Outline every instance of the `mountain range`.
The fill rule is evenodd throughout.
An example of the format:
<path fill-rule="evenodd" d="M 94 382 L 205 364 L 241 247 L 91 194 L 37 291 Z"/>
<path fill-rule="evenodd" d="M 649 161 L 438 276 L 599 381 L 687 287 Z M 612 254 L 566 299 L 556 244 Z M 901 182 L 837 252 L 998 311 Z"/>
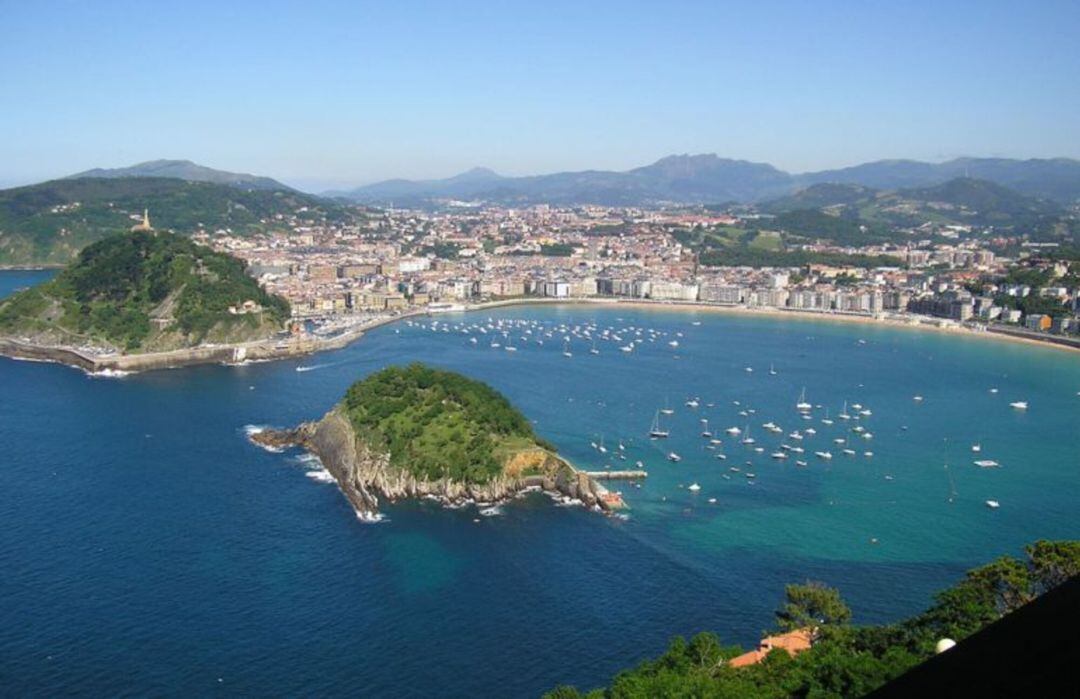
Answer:
<path fill-rule="evenodd" d="M 362 203 L 409 206 L 449 199 L 487 201 L 510 205 L 524 205 L 537 203 L 622 205 L 626 206 L 666 203 L 697 203 L 758 202 L 785 196 L 816 184 L 829 183 L 858 185 L 878 189 L 895 189 L 933 186 L 959 177 L 976 178 L 1014 189 L 1024 194 L 1067 204 L 1080 200 L 1080 161 L 1062 158 L 1046 159 L 960 158 L 937 164 L 910 160 L 882 160 L 846 168 L 798 174 L 788 173 L 768 164 L 722 158 L 714 154 L 666 156 L 653 164 L 621 172 L 592 170 L 510 178 L 480 167 L 447 179 L 410 181 L 399 179 L 380 182 L 345 191 L 325 192 L 326 196 Z"/>
<path fill-rule="evenodd" d="M 188 160 L 172 160 L 161 159 L 145 162 L 126 167 L 106 169 L 96 168 L 68 176 L 64 179 L 149 177 L 177 179 L 194 182 L 203 182 L 226 185 L 243 189 L 274 191 L 289 191 L 293 189 L 272 178 L 218 170 L 200 165 Z"/>

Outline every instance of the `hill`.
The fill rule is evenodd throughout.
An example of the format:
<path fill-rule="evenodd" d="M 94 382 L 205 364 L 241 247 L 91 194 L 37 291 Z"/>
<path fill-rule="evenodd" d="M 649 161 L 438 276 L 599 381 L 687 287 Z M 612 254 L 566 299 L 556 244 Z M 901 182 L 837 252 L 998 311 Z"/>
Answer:
<path fill-rule="evenodd" d="M 226 185 L 244 189 L 251 189 L 277 191 L 291 191 L 291 188 L 271 178 L 242 173 L 237 173 L 214 169 L 196 164 L 188 160 L 170 160 L 160 159 L 145 162 L 126 167 L 106 169 L 96 168 L 69 176 L 63 179 L 149 177 L 178 179 L 194 182 L 203 182 Z"/>
<path fill-rule="evenodd" d="M 359 438 L 371 447 L 389 454 L 390 464 L 424 480 L 447 478 L 467 482 L 483 483 L 503 474 L 509 457 L 524 448 L 537 447 L 538 440 L 528 420 L 500 394 L 485 384 L 458 374 L 414 363 L 406 367 L 390 367 L 353 384 L 345 394 L 343 409 Z"/>
<path fill-rule="evenodd" d="M 909 160 L 883 160 L 845 168 L 798 174 L 787 173 L 768 164 L 723 158 L 714 154 L 670 155 L 651 164 L 625 171 L 589 170 L 520 177 L 503 177 L 483 168 L 442 180 L 392 180 L 329 194 L 360 203 L 393 203 L 403 205 L 427 205 L 442 199 L 474 199 L 509 205 L 544 203 L 563 205 L 591 204 L 633 206 L 667 203 L 684 204 L 711 204 L 730 201 L 749 203 L 778 198 L 820 184 L 837 184 L 889 190 L 934 186 L 955 178 L 969 176 L 1009 187 L 1027 195 L 1067 203 L 1080 200 L 1080 161 L 1068 159 L 1024 160 L 981 158 L 963 158 L 936 164 Z"/>
<path fill-rule="evenodd" d="M 500 394 L 485 384 L 455 373 L 415 363 L 405 367 L 389 367 L 351 385 L 341 402 L 321 419 L 290 430 L 264 430 L 252 435 L 253 442 L 274 449 L 300 445 L 318 457 L 362 519 L 377 518 L 381 499 L 426 498 L 454 506 L 500 503 L 537 487 L 595 508 L 609 511 L 623 506 L 621 499 L 556 455 L 554 447 L 536 436 L 529 421 Z"/>
<path fill-rule="evenodd" d="M 183 233 L 205 230 L 230 229 L 239 232 L 269 229 L 290 220 L 309 222 L 344 219 L 348 214 L 342 206 L 313 196 L 293 191 L 245 190 L 226 185 L 203 182 L 190 182 L 174 178 L 124 177 L 65 179 L 0 191 L 0 265 L 64 264 L 72 260 L 84 246 L 112 233 L 129 228 L 148 208 L 155 228 Z"/>
<path fill-rule="evenodd" d="M 615 677 L 611 686 L 583 695 L 593 699 L 651 697 L 737 697 L 756 698 L 805 697 L 861 697 L 934 656 L 939 639 L 958 641 L 959 646 L 944 653 L 962 652 L 967 637 L 1021 609 L 1035 598 L 1061 586 L 1080 573 L 1080 541 L 1039 541 L 1025 548 L 1025 560 L 1006 556 L 967 573 L 957 585 L 938 594 L 930 609 L 911 619 L 883 626 L 851 626 L 851 613 L 836 590 L 814 583 L 787 585 L 785 602 L 776 612 L 778 630 L 807 629 L 813 645 L 793 657 L 778 647 L 744 665 L 731 661 L 743 652 L 738 646 L 723 646 L 715 634 L 704 632 L 687 641 L 677 636 L 662 657 L 647 660 Z M 560 687 L 544 696 L 548 699 L 576 699 L 584 696 L 574 688 Z M 1063 627 L 1045 635 L 1077 642 L 1063 617 Z M 1063 678 L 1071 678 L 1071 667 L 1053 668 Z M 1057 658 L 1069 657 L 1068 649 L 1054 649 Z M 1044 686 L 1051 686 L 1051 677 L 1043 677 Z M 970 684 L 982 685 L 975 677 Z"/>
<path fill-rule="evenodd" d="M 241 342 L 271 337 L 281 331 L 290 314 L 287 300 L 266 294 L 245 271 L 242 261 L 170 233 L 123 233 L 106 238 L 84 248 L 76 260 L 48 283 L 25 290 L 0 302 L 0 333 L 39 345 L 89 347 L 99 350 L 133 352 L 160 351 L 191 347 L 207 342 Z M 246 303 L 254 304 L 248 313 L 236 314 L 230 310 Z"/>

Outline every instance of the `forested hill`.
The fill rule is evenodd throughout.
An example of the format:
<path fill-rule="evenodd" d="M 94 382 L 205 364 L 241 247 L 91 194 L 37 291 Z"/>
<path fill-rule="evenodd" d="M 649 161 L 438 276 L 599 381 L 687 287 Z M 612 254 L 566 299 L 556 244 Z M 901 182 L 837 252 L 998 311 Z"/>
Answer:
<path fill-rule="evenodd" d="M 246 272 L 243 262 L 175 234 L 138 232 L 114 235 L 85 247 L 75 261 L 49 282 L 26 290 L 0 302 L 0 333 L 44 345 L 61 345 L 132 351 L 157 351 L 191 347 L 207 341 L 234 342 L 268 338 L 281 331 L 291 312 L 287 300 L 265 293 Z"/>
<path fill-rule="evenodd" d="M 390 454 L 391 465 L 404 469 L 419 479 L 433 481 L 443 478 L 472 483 L 484 483 L 504 473 L 510 460 L 517 454 L 532 450 L 554 451 L 553 447 L 536 436 L 529 421 L 504 397 L 486 384 L 455 373 L 415 363 L 405 367 L 389 367 L 353 384 L 346 393 L 343 408 L 358 436 L 374 449 Z"/>
<path fill-rule="evenodd" d="M 221 184 L 149 177 L 95 178 L 60 180 L 0 191 L 0 265 L 63 264 L 72 260 L 83 247 L 119 230 L 127 230 L 148 208 L 154 228 L 184 233 L 205 230 L 229 229 L 239 232 L 273 228 L 291 221 L 311 222 L 344 220 L 349 213 L 339 204 L 291 190 L 252 190 Z"/>

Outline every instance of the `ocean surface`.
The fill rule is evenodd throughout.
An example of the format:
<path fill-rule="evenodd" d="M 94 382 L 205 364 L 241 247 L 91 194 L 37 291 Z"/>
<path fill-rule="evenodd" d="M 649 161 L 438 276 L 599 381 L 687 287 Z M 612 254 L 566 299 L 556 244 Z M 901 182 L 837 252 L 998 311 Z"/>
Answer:
<path fill-rule="evenodd" d="M 813 579 L 839 587 L 859 622 L 885 622 L 918 612 L 966 569 L 1040 538 L 1080 538 L 1080 355 L 1037 346 L 878 326 L 656 310 L 567 306 L 513 308 L 384 326 L 344 350 L 288 361 L 233 367 L 209 366 L 108 379 L 58 365 L 0 359 L 0 685 L 6 695 L 171 695 L 534 696 L 559 683 L 597 687 L 621 669 L 663 650 L 671 636 L 712 629 L 726 642 L 752 644 L 770 623 L 785 583 Z M 352 382 L 386 365 L 421 360 L 484 380 L 506 394 L 571 461 L 588 468 L 630 468 L 639 460 L 650 473 L 644 484 L 616 483 L 631 507 L 626 520 L 556 505 L 539 494 L 505 505 L 498 517 L 414 502 L 387 507 L 381 524 L 361 523 L 325 473 L 299 452 L 267 453 L 245 439 L 253 425 L 287 426 L 323 415 Z M 49 273 L 0 272 L 0 295 L 47 278 Z M 661 419 L 671 438 L 651 442 L 646 435 L 659 407 L 675 410 Z M 846 401 L 873 413 L 847 423 L 836 418 Z M 620 338 L 591 343 L 580 335 L 587 324 Z M 781 461 L 770 458 L 782 442 L 806 450 Z M 814 419 L 801 420 L 795 406 L 803 389 Z M 724 432 L 731 427 L 750 428 L 753 447 Z M 517 321 L 505 337 L 496 333 L 498 321 Z M 977 468 L 979 458 L 998 461 L 1001 468 Z M 1017 399 L 1030 402 L 1026 412 L 1008 407 Z M 710 451 L 706 430 L 724 442 Z M 632 353 L 617 349 L 640 338 Z M 872 438 L 848 431 L 859 424 Z"/>

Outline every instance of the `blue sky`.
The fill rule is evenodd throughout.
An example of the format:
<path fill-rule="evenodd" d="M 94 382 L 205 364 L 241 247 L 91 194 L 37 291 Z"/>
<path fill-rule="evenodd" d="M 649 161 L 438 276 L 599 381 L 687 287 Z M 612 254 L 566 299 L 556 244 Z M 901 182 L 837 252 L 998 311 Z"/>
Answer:
<path fill-rule="evenodd" d="M 113 167 L 156 158 L 185 158 L 214 167 L 265 174 L 309 189 L 358 184 L 391 177 L 442 177 L 482 164 L 509 175 L 589 168 L 628 169 L 672 153 L 715 152 L 723 156 L 769 162 L 791 171 L 822 169 L 882 158 L 945 159 L 960 155 L 1027 157 L 1080 156 L 1080 2 L 774 2 L 324 2 L 80 2 L 0 0 L 0 186 L 31 182 L 98 166 Z"/>

